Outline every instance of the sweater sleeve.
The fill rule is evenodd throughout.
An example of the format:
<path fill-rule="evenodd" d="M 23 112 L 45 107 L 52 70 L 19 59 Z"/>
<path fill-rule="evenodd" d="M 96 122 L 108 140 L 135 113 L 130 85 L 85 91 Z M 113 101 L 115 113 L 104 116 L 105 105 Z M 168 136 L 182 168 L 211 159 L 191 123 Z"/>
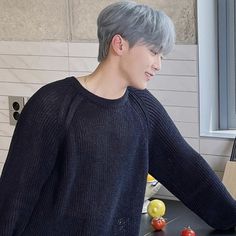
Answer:
<path fill-rule="evenodd" d="M 58 149 L 60 133 L 58 118 L 59 107 L 58 100 L 53 92 L 48 91 L 47 85 L 45 88 L 41 89 L 35 94 L 30 99 L 25 106 L 16 125 L 5 164 L 3 170 L 0 181 L 0 236 L 21 235 L 28 222 L 40 195 L 40 193 L 52 170 L 54 165 Z"/>
<path fill-rule="evenodd" d="M 190 209 L 203 219 L 207 223 L 215 229 L 227 229 L 236 226 L 236 201 L 233 199 L 217 176 L 201 155 L 194 150 L 184 139 L 179 132 L 171 119 L 163 107 L 151 93 L 146 90 L 140 93 L 146 108 L 149 125 L 149 172 L 161 182 L 166 188 L 186 205 Z"/>

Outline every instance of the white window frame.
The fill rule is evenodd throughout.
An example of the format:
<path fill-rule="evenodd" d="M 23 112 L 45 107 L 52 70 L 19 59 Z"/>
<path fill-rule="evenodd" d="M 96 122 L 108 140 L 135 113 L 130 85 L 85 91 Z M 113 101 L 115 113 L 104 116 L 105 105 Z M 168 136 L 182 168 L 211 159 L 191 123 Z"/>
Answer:
<path fill-rule="evenodd" d="M 197 0 L 198 26 L 198 59 L 199 81 L 199 110 L 200 132 L 200 136 L 214 137 L 225 138 L 235 138 L 236 134 L 236 130 L 219 130 L 219 120 L 218 83 L 218 46 L 217 17 L 217 1 L 213 0 Z"/>

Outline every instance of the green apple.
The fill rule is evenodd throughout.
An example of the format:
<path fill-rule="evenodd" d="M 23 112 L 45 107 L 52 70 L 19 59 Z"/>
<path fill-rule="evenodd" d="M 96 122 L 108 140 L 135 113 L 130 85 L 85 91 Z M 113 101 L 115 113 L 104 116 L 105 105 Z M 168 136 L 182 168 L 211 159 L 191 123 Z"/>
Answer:
<path fill-rule="evenodd" d="M 158 199 L 155 199 L 149 202 L 151 203 L 148 204 L 147 211 L 149 216 L 153 218 L 155 217 L 159 218 L 163 216 L 165 213 L 166 208 L 164 202 Z"/>

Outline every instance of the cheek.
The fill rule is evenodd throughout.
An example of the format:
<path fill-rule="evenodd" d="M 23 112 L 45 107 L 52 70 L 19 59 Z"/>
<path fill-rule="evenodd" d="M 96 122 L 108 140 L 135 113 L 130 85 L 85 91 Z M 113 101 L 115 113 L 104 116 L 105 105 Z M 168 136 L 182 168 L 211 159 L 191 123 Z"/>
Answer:
<path fill-rule="evenodd" d="M 150 65 L 151 61 L 151 58 L 147 55 L 146 54 L 141 52 L 141 53 L 136 52 L 128 55 L 128 57 L 126 57 L 124 64 L 123 62 L 124 69 L 125 67 L 127 71 L 132 72 L 132 74 L 136 74 L 136 76 L 140 75 L 140 76 L 144 74 L 145 72 L 149 70 Z"/>

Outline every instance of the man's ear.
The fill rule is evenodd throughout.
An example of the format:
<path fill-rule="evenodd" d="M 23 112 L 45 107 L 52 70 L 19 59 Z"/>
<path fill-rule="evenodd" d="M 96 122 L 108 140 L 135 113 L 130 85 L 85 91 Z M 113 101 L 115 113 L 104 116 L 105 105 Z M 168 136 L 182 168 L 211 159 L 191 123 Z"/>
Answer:
<path fill-rule="evenodd" d="M 120 56 L 125 52 L 123 51 L 127 50 L 128 45 L 126 44 L 128 44 L 126 40 L 123 39 L 121 35 L 117 34 L 115 35 L 114 35 L 111 42 L 111 46 L 115 54 L 118 54 L 116 55 Z"/>

